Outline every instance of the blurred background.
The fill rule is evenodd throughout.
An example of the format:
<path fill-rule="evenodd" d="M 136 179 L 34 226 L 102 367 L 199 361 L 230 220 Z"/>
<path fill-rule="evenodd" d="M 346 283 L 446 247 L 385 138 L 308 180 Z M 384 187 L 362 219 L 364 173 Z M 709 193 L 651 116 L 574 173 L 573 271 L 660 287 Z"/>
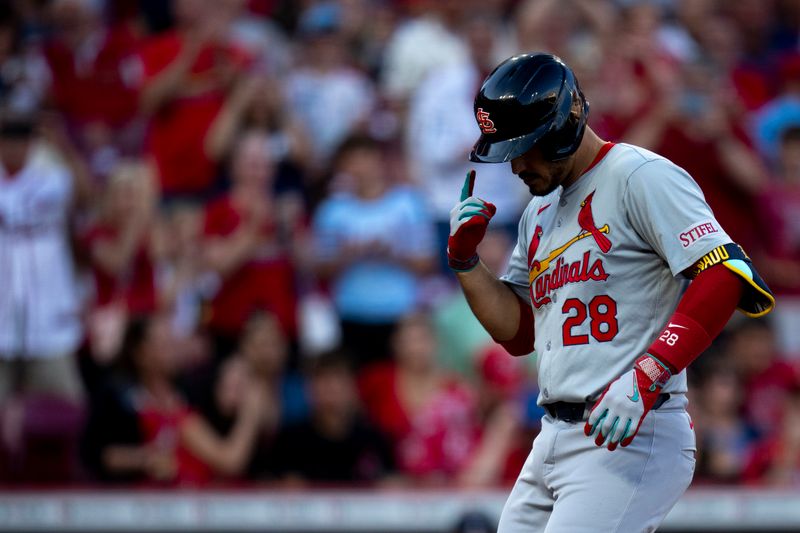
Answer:
<path fill-rule="evenodd" d="M 534 355 L 516 360 L 495 345 L 472 316 L 444 259 L 449 216 L 468 168 L 477 167 L 476 193 L 499 207 L 479 253 L 493 271 L 503 273 L 529 193 L 506 165 L 469 164 L 467 156 L 478 134 L 471 103 L 482 80 L 498 62 L 520 51 L 556 52 L 574 68 L 591 105 L 590 124 L 604 139 L 645 146 L 675 161 L 697 179 L 722 226 L 746 249 L 779 299 L 767 320 L 732 319 L 726 331 L 690 370 L 690 406 L 698 441 L 696 480 L 663 530 L 736 529 L 766 520 L 776 528 L 800 530 L 800 145 L 800 1 L 780 0 L 3 0 L 0 11 L 0 530 L 247 529 L 294 531 L 489 531 L 539 429 Z"/>

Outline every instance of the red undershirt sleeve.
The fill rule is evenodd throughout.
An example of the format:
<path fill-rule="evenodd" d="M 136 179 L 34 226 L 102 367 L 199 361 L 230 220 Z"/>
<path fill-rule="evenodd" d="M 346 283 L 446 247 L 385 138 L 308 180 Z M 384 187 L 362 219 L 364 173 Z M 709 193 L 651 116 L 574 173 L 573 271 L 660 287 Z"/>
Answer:
<path fill-rule="evenodd" d="M 744 288 L 742 280 L 722 264 L 718 264 L 700 273 L 691 283 L 681 299 L 675 312 L 664 329 L 648 349 L 648 353 L 655 356 L 670 368 L 673 375 L 685 368 L 709 346 L 714 338 L 721 332 L 735 310 L 742 296 Z"/>
<path fill-rule="evenodd" d="M 531 305 L 526 301 L 517 296 L 517 300 L 520 308 L 520 319 L 518 329 L 514 337 L 510 340 L 502 341 L 494 339 L 500 345 L 511 355 L 516 356 L 527 355 L 534 351 L 534 320 Z"/>

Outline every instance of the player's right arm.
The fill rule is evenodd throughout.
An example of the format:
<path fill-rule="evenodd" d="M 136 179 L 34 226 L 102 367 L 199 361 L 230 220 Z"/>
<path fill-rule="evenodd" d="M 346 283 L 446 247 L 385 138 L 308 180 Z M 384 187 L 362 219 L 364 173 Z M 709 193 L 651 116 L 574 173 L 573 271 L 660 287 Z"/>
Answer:
<path fill-rule="evenodd" d="M 533 352 L 533 319 L 530 304 L 519 297 L 507 284 L 496 277 L 478 258 L 477 247 L 484 236 L 489 222 L 496 210 L 494 205 L 472 196 L 476 172 L 470 171 L 467 175 L 462 192 L 460 201 L 451 212 L 451 227 L 447 250 L 449 266 L 456 274 L 472 311 L 488 333 L 512 355 L 524 355 Z"/>
<path fill-rule="evenodd" d="M 513 339 L 519 329 L 521 316 L 519 299 L 513 291 L 496 277 L 483 263 L 479 262 L 473 270 L 466 272 L 458 272 L 457 277 L 472 311 L 490 335 L 498 342 L 508 341 Z"/>

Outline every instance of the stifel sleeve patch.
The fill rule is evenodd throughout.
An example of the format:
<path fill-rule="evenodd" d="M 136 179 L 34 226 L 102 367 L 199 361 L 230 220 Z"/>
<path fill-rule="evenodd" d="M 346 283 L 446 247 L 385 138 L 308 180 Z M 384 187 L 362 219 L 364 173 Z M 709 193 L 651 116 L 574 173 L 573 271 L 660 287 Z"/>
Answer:
<path fill-rule="evenodd" d="M 677 236 L 683 248 L 689 248 L 701 240 L 719 233 L 718 223 L 713 220 L 709 219 L 690 225 L 681 232 Z"/>

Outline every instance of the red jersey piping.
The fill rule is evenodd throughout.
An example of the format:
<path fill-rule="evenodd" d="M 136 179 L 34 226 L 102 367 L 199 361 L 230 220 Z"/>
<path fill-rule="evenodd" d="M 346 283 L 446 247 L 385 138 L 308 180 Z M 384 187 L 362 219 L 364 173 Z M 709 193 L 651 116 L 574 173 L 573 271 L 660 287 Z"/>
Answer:
<path fill-rule="evenodd" d="M 586 174 L 598 164 L 616 143 L 610 142 L 605 142 L 598 152 L 594 159 L 581 175 L 581 176 Z"/>

